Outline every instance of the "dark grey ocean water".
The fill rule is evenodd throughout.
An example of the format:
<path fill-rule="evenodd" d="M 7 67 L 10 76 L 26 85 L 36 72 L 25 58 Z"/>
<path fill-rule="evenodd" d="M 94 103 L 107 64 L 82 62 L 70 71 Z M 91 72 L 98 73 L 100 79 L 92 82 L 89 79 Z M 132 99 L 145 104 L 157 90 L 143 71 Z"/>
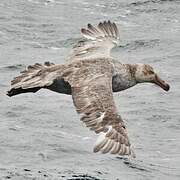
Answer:
<path fill-rule="evenodd" d="M 93 0 L 0 0 L 0 7 L 0 179 L 27 180 L 55 179 L 70 180 L 147 180 L 180 180 L 180 174 L 180 0 Z M 113 51 L 114 57 L 124 63 L 146 63 L 152 65 L 171 86 L 171 91 L 165 92 L 153 85 L 147 84 L 139 85 L 123 92 L 115 94 L 116 103 L 120 113 L 127 125 L 131 142 L 134 146 L 137 157 L 136 159 L 127 159 L 111 155 L 93 154 L 93 145 L 96 140 L 96 135 L 84 127 L 74 109 L 71 97 L 51 92 L 47 90 L 42 90 L 35 94 L 25 94 L 10 98 L 5 95 L 10 86 L 10 80 L 28 65 L 37 62 L 51 61 L 55 63 L 64 63 L 73 44 L 81 37 L 80 28 L 85 26 L 89 22 L 95 24 L 103 20 L 110 20 L 115 21 L 120 29 L 121 39 L 121 45 Z"/>

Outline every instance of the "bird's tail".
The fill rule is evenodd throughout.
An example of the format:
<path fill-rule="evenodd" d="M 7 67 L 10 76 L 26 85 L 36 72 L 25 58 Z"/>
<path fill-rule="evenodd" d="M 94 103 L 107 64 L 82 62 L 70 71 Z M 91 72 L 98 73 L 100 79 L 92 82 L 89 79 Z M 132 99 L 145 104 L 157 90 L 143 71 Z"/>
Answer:
<path fill-rule="evenodd" d="M 33 65 L 28 66 L 26 70 L 22 71 L 20 76 L 15 77 L 11 82 L 11 88 L 7 93 L 7 95 L 11 97 L 12 96 L 17 95 L 23 93 L 33 92 L 37 92 L 39 90 L 44 86 L 44 82 L 40 81 L 42 80 L 42 75 L 44 70 L 48 68 L 49 66 L 53 66 L 55 64 L 48 62 L 43 63 L 45 64 L 41 64 L 37 63 Z"/>

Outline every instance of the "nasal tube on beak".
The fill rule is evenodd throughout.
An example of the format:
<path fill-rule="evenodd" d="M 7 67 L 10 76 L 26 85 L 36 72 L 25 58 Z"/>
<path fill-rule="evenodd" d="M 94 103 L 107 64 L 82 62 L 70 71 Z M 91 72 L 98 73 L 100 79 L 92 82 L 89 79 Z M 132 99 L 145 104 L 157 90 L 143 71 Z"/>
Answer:
<path fill-rule="evenodd" d="M 155 77 L 154 83 L 159 86 L 166 91 L 169 91 L 170 88 L 169 84 L 168 84 L 157 75 Z"/>

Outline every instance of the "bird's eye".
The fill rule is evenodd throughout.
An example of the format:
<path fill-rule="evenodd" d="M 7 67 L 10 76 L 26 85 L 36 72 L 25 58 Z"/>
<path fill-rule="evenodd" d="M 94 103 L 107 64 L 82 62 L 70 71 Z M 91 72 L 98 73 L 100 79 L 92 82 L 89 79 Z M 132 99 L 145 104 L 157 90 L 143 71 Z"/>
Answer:
<path fill-rule="evenodd" d="M 153 74 L 155 73 L 151 70 L 150 69 L 149 74 Z"/>

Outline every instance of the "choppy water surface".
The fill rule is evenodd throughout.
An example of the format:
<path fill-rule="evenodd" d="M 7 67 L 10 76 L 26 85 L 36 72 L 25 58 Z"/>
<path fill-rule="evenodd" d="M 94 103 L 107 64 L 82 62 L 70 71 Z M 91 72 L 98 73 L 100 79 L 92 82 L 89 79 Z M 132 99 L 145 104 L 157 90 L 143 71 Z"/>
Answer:
<path fill-rule="evenodd" d="M 72 180 L 76 179 L 99 180 L 127 180 L 180 179 L 180 61 L 180 2 L 176 0 L 123 0 L 119 1 L 113 0 L 38 0 L 0 0 L 0 7 L 0 179 L 53 179 Z M 125 63 L 147 63 L 152 65 L 171 86 L 171 91 L 165 92 L 151 84 L 138 85 L 133 88 L 115 95 L 116 102 L 120 112 L 127 125 L 131 142 L 134 146 L 138 158 L 132 159 L 121 158 L 111 155 L 92 154 L 93 145 L 97 136 L 82 125 L 74 109 L 71 97 L 54 93 L 46 90 L 42 90 L 36 94 L 26 94 L 10 98 L 5 95 L 10 86 L 9 81 L 28 65 L 37 62 L 51 61 L 57 63 L 64 63 L 71 46 L 81 37 L 79 32 L 80 28 L 90 22 L 95 24 L 102 20 L 111 20 L 116 22 L 121 31 L 121 45 L 113 51 L 115 57 Z"/>

